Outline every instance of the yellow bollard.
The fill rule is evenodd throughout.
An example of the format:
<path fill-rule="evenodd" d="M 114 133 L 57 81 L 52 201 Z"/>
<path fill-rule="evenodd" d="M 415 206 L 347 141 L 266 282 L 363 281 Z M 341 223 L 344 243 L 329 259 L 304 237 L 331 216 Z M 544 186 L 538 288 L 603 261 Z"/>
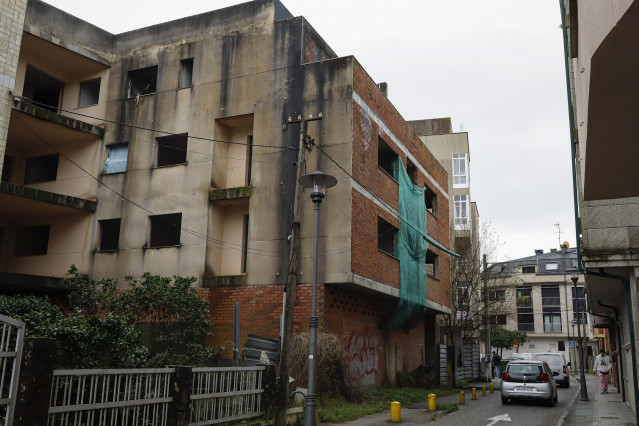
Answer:
<path fill-rule="evenodd" d="M 476 388 L 472 388 L 472 400 L 476 400 Z"/>
<path fill-rule="evenodd" d="M 482 396 L 486 396 L 486 386 L 484 385 L 482 385 Z"/>
<path fill-rule="evenodd" d="M 431 411 L 437 411 L 437 399 L 436 394 L 429 394 L 428 397 L 428 409 Z"/>
<path fill-rule="evenodd" d="M 494 384 L 492 383 L 490 383 L 490 393 L 494 393 Z"/>
<path fill-rule="evenodd" d="M 464 391 L 460 391 L 460 404 L 464 404 L 465 402 L 465 395 Z"/>
<path fill-rule="evenodd" d="M 401 420 L 401 403 L 397 401 L 395 401 L 391 403 L 391 421 L 396 422 L 400 422 Z"/>

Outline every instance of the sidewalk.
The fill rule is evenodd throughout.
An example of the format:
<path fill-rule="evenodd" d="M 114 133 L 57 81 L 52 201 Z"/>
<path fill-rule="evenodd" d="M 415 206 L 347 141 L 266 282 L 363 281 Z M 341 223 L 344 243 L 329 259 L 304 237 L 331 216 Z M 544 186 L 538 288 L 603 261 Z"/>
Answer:
<path fill-rule="evenodd" d="M 571 407 L 565 423 L 566 426 L 571 425 L 587 426 L 598 425 L 636 425 L 636 419 L 627 405 L 622 400 L 622 395 L 614 386 L 609 386 L 608 394 L 601 394 L 599 388 L 599 378 L 592 374 L 586 374 L 586 385 L 589 401 L 580 401 L 580 392 L 578 392 L 574 403 Z M 577 380 L 573 382 L 573 386 L 580 387 L 579 379 L 579 375 L 576 375 Z"/>

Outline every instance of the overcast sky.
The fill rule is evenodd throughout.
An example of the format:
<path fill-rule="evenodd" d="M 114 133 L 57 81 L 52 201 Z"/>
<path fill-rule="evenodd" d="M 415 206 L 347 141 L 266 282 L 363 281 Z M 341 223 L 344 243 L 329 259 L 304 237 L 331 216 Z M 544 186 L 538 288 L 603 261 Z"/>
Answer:
<path fill-rule="evenodd" d="M 379 0 L 357 1 L 333 0 L 282 0 L 294 16 L 303 15 L 339 56 L 354 55 L 375 81 L 388 83 L 390 100 L 406 120 L 451 117 L 455 131 L 469 132 L 471 159 L 471 198 L 477 203 L 481 220 L 491 222 L 503 243 L 498 260 L 512 259 L 534 254 L 534 248 L 547 250 L 560 246 L 556 223 L 562 228 L 561 240 L 575 244 L 570 157 L 570 146 L 559 0 Z M 179 2 L 159 0 L 45 0 L 50 4 L 113 33 L 119 33 L 239 3 L 232 0 L 188 0 Z"/>

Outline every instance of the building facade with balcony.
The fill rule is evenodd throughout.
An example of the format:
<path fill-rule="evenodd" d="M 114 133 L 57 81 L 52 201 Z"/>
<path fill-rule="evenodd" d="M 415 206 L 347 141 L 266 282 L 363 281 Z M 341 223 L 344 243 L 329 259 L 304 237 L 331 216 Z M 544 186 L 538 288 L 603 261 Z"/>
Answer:
<path fill-rule="evenodd" d="M 0 141 L 3 169 L 0 196 L 0 291 L 47 294 L 65 291 L 60 283 L 71 263 L 90 278 L 113 277 L 124 290 L 126 276 L 140 277 L 146 271 L 159 275 L 195 276 L 199 293 L 210 301 L 216 343 L 232 341 L 234 303 L 240 303 L 241 343 L 249 333 L 279 338 L 285 285 L 290 274 L 290 235 L 294 222 L 299 224 L 294 332 L 308 331 L 313 253 L 313 206 L 308 189 L 302 193 L 298 216 L 293 218 L 300 143 L 300 124 L 288 123 L 311 115 L 319 119 L 309 122 L 303 145 L 303 173 L 320 170 L 338 178 L 322 203 L 319 238 L 319 328 L 340 336 L 348 353 L 350 381 L 373 385 L 423 365 L 434 369 L 438 361 L 436 315 L 451 313 L 448 175 L 353 56 L 338 57 L 303 17 L 295 17 L 277 0 L 259 0 L 116 35 L 109 33 L 38 0 L 29 0 L 24 6 L 24 21 L 12 29 L 21 39 L 13 87 L 5 90 L 9 106 L 3 117 L 7 138 Z M 409 237 L 420 241 L 419 263 L 405 262 L 399 247 Z M 429 211 L 427 193 L 436 196 L 439 214 Z M 401 278 L 408 268 L 417 271 L 418 281 Z M 420 219 L 407 218 L 406 204 Z"/>
<path fill-rule="evenodd" d="M 639 54 L 634 47 L 639 38 L 639 2 L 632 0 L 616 0 L 608 2 L 598 2 L 579 0 L 564 0 L 561 4 L 565 49 L 567 94 L 570 110 L 570 127 L 575 198 L 576 226 L 581 247 L 579 267 L 586 273 L 588 302 L 592 312 L 607 320 L 613 347 L 605 348 L 614 354 L 613 359 L 620 367 L 622 398 L 639 417 L 639 393 L 637 373 L 637 321 L 639 314 L 639 188 L 636 184 L 639 172 L 634 161 L 639 153 L 635 124 L 639 108 L 636 102 L 639 86 L 633 70 L 639 61 Z"/>
<path fill-rule="evenodd" d="M 529 339 L 517 349 L 503 350 L 503 358 L 511 358 L 513 353 L 559 352 L 564 354 L 565 358 L 574 363 L 579 356 L 574 344 L 568 343 L 578 341 L 577 310 L 578 309 L 584 348 L 590 347 L 588 343 L 592 337 L 592 325 L 585 301 L 583 273 L 579 277 L 576 287 L 571 280 L 571 270 L 575 270 L 577 263 L 577 251 L 564 246 L 559 249 L 552 249 L 548 252 L 536 249 L 534 255 L 491 265 L 492 278 L 510 277 L 510 286 L 490 289 L 490 297 L 505 300 L 513 300 L 515 305 L 502 314 L 491 315 L 489 319 L 491 326 L 500 326 L 510 330 L 525 331 Z M 584 354 L 587 360 L 592 359 L 592 348 Z"/>

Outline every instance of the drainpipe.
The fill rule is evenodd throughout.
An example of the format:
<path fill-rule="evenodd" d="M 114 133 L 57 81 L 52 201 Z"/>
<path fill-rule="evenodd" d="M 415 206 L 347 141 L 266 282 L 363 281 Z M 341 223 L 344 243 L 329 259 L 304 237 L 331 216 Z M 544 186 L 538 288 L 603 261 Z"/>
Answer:
<path fill-rule="evenodd" d="M 622 401 L 626 403 L 625 390 L 625 384 L 623 380 L 624 373 L 623 368 L 623 360 L 621 350 L 621 336 L 619 328 L 618 320 L 619 316 L 619 312 L 617 308 L 611 305 L 607 305 L 601 302 L 602 301 L 597 301 L 598 304 L 603 307 L 613 309 L 615 313 L 615 317 L 611 318 L 615 326 L 616 337 L 615 338 L 617 345 L 617 363 L 618 367 L 617 372 L 617 379 L 619 384 L 621 385 Z"/>
<path fill-rule="evenodd" d="M 579 272 L 583 273 L 582 259 L 581 257 L 579 213 L 578 204 L 577 179 L 576 174 L 576 157 L 574 123 L 574 119 L 571 92 L 568 46 L 567 32 L 565 18 L 565 9 L 564 0 L 559 0 L 561 12 L 562 30 L 564 46 L 564 57 L 567 95 L 570 131 L 571 160 L 572 170 L 573 192 L 574 216 L 576 239 L 576 248 L 578 264 L 577 267 Z"/>
<path fill-rule="evenodd" d="M 637 371 L 636 367 L 637 365 L 636 348 L 634 324 L 634 318 L 632 310 L 632 306 L 630 286 L 630 281 L 624 277 L 617 275 L 605 272 L 603 268 L 599 268 L 599 272 L 589 271 L 586 273 L 596 276 L 617 280 L 622 282 L 625 291 L 626 309 L 628 318 L 631 349 L 632 369 L 635 410 L 636 423 L 639 424 L 639 389 L 637 381 Z"/>

